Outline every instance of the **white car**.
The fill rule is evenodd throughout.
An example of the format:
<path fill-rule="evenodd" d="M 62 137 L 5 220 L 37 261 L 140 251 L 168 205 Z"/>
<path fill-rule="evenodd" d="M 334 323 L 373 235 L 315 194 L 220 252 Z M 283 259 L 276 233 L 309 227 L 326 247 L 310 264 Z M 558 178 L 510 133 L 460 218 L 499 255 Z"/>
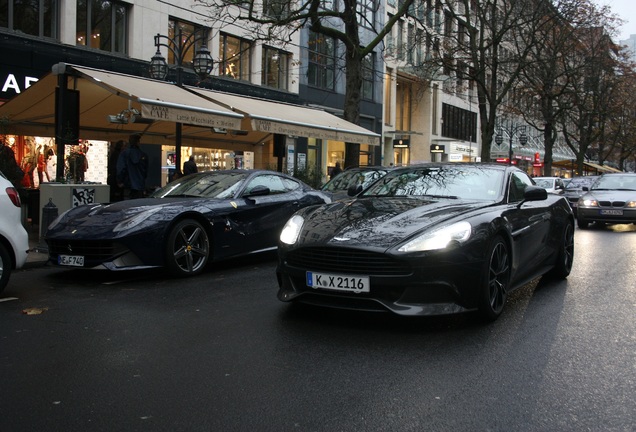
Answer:
<path fill-rule="evenodd" d="M 557 194 L 563 194 L 565 187 L 565 183 L 563 179 L 559 177 L 534 177 L 533 179 L 537 186 L 544 188 L 548 193 Z"/>
<path fill-rule="evenodd" d="M 12 270 L 20 268 L 25 264 L 27 257 L 29 247 L 28 238 L 28 234 L 21 222 L 21 202 L 18 192 L 9 180 L 0 172 L 0 292 L 2 292 L 8 283 Z"/>

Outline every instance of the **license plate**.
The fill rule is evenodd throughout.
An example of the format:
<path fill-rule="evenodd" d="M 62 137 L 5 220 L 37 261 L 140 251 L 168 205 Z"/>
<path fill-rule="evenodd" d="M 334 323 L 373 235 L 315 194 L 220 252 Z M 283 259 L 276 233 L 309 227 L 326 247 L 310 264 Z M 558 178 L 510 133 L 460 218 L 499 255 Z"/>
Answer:
<path fill-rule="evenodd" d="M 80 267 L 84 266 L 84 256 L 64 255 L 59 255 L 58 258 L 58 264 L 64 266 L 75 266 Z"/>
<path fill-rule="evenodd" d="M 307 272 L 306 277 L 307 285 L 312 288 L 317 289 L 325 289 L 352 292 L 358 293 L 363 292 L 370 292 L 370 284 L 368 276 L 363 276 L 343 275 L 311 272 Z"/>
<path fill-rule="evenodd" d="M 600 210 L 600 214 L 603 215 L 611 215 L 622 216 L 623 214 L 623 210 Z"/>

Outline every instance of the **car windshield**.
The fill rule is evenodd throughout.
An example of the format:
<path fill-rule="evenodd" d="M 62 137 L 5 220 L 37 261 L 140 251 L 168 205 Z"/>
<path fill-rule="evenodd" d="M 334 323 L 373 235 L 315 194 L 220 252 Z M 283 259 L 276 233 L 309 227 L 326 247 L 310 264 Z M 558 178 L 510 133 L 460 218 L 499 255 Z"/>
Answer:
<path fill-rule="evenodd" d="M 630 175 L 615 175 L 606 175 L 600 176 L 591 188 L 591 190 L 636 190 L 636 176 Z"/>
<path fill-rule="evenodd" d="M 503 170 L 480 167 L 423 167 L 404 170 L 398 170 L 390 173 L 369 188 L 362 196 L 428 196 L 477 200 L 496 200 L 501 193 L 504 174 Z"/>
<path fill-rule="evenodd" d="M 543 188 L 550 189 L 554 187 L 554 180 L 552 179 L 548 179 L 534 178 L 536 185 Z"/>
<path fill-rule="evenodd" d="M 566 184 L 567 189 L 579 189 L 585 186 L 589 186 L 599 177 L 595 176 L 590 176 L 588 177 L 580 177 L 572 178 L 567 185 Z"/>
<path fill-rule="evenodd" d="M 333 179 L 324 185 L 323 190 L 331 192 L 342 190 L 346 190 L 350 187 L 356 185 L 360 185 L 364 188 L 373 182 L 382 177 L 386 174 L 386 170 L 366 170 L 362 171 L 358 170 L 352 170 L 350 171 L 344 171 Z"/>
<path fill-rule="evenodd" d="M 154 192 L 151 196 L 156 198 L 175 197 L 193 197 L 216 198 L 232 198 L 241 186 L 248 174 L 244 172 L 212 172 L 214 171 L 184 177 L 170 183 Z"/>

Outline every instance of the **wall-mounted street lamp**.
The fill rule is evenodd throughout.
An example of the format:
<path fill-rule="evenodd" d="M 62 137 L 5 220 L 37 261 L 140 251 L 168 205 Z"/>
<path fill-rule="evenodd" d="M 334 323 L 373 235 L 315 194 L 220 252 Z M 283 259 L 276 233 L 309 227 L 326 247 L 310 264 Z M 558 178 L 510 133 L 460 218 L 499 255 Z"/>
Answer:
<path fill-rule="evenodd" d="M 161 53 L 160 47 L 164 47 L 174 54 L 176 69 L 176 84 L 181 87 L 183 86 L 183 68 L 186 56 L 190 50 L 198 45 L 198 47 L 191 63 L 195 73 L 203 80 L 210 76 L 214 63 L 210 52 L 207 47 L 208 35 L 208 30 L 200 28 L 195 30 L 193 33 L 184 35 L 180 28 L 173 38 L 164 35 L 158 34 L 154 37 L 154 43 L 157 49 L 156 53 L 151 59 L 149 70 L 150 75 L 153 79 L 162 80 L 166 79 L 170 67 Z M 181 165 L 182 124 L 176 122 L 175 147 L 175 165 L 180 171 Z"/>
<path fill-rule="evenodd" d="M 499 131 L 495 137 L 495 141 L 497 145 L 501 145 L 503 142 L 503 137 L 502 132 L 505 131 L 508 135 L 510 140 L 509 143 L 509 164 L 512 165 L 513 161 L 513 139 L 515 134 L 519 133 L 518 138 L 519 143 L 523 146 L 527 145 L 528 139 L 526 132 L 526 125 L 519 125 L 511 122 L 505 126 L 502 121 L 499 126 Z"/>

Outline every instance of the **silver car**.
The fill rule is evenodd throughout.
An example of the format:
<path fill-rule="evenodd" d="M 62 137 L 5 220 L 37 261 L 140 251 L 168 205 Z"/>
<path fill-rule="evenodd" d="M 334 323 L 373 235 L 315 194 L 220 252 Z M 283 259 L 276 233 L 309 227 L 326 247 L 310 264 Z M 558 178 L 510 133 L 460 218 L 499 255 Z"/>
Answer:
<path fill-rule="evenodd" d="M 636 223 L 636 173 L 608 173 L 602 175 L 588 188 L 584 187 L 586 193 L 579 198 L 577 205 L 577 224 L 579 228 L 587 228 L 590 223 L 606 223 L 615 224 Z"/>

